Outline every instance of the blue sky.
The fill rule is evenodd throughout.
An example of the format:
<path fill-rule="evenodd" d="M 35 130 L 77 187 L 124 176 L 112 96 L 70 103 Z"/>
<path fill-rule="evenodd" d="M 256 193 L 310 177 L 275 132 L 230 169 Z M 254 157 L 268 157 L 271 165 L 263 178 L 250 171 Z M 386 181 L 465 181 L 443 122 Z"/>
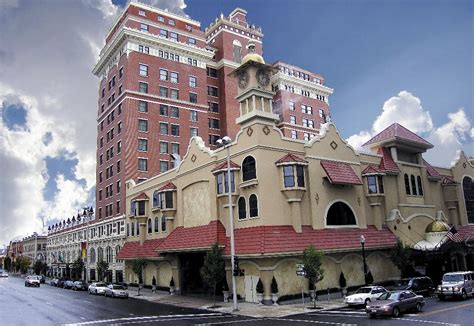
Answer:
<path fill-rule="evenodd" d="M 375 1 L 349 0 L 314 1 L 290 0 L 141 0 L 178 13 L 185 3 L 184 13 L 201 22 L 202 29 L 222 13 L 227 15 L 236 7 L 247 9 L 249 22 L 262 27 L 264 34 L 264 58 L 269 63 L 281 60 L 323 75 L 327 85 L 335 90 L 329 101 L 333 120 L 343 137 L 356 147 L 391 123 L 399 122 L 432 142 L 436 147 L 425 155 L 431 164 L 447 167 L 454 159 L 457 151 L 464 150 L 467 155 L 474 155 L 473 60 L 473 2 L 466 0 L 379 0 Z M 3 213 L 0 223 L 0 247 L 14 236 L 24 236 L 40 229 L 42 215 L 50 222 L 70 217 L 84 206 L 94 205 L 97 95 L 98 80 L 91 72 L 108 31 L 123 8 L 125 0 L 62 1 L 0 0 L 0 171 L 9 178 L 0 178 L 0 209 Z"/>

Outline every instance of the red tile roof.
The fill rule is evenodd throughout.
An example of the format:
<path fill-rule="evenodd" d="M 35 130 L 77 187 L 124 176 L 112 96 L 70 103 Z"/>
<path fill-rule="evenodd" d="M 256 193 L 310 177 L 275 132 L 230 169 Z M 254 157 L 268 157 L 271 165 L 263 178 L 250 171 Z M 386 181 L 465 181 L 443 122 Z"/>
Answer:
<path fill-rule="evenodd" d="M 433 145 L 414 133 L 397 123 L 394 123 L 376 135 L 368 141 L 361 146 L 366 146 L 379 143 L 384 143 L 390 141 L 397 140 L 401 140 L 413 142 L 423 146 L 427 148 L 432 148 Z"/>
<path fill-rule="evenodd" d="M 275 162 L 276 165 L 287 163 L 297 163 L 308 164 L 308 160 L 307 162 L 305 159 L 293 154 L 289 153 L 287 154 Z"/>
<path fill-rule="evenodd" d="M 365 245 L 365 249 L 371 249 L 392 247 L 396 244 L 397 240 L 396 236 L 385 226 L 380 231 L 373 226 L 368 226 L 367 229 L 351 228 L 342 228 L 315 230 L 309 226 L 302 226 L 302 233 L 295 232 L 292 226 L 287 225 L 283 226 L 264 226 L 236 229 L 235 233 L 236 255 L 254 255 L 282 253 L 300 253 L 311 244 L 318 250 L 330 251 L 355 250 L 360 249 L 360 235 L 364 235 L 366 240 Z M 226 255 L 230 254 L 230 243 L 228 238 L 224 252 Z"/>
<path fill-rule="evenodd" d="M 424 165 L 426 166 L 428 177 L 434 179 L 442 179 L 442 175 L 432 166 L 427 162 L 428 161 L 423 160 Z"/>
<path fill-rule="evenodd" d="M 375 165 L 368 165 L 362 172 L 361 174 L 364 175 L 377 174 L 381 174 L 385 173 L 385 170 L 381 169 L 379 166 Z"/>
<path fill-rule="evenodd" d="M 214 168 L 211 172 L 219 171 L 227 169 L 227 161 L 223 161 Z M 240 166 L 231 160 L 230 163 L 230 168 L 233 169 L 240 169 Z"/>
<path fill-rule="evenodd" d="M 158 257 L 158 253 L 154 250 L 165 240 L 163 239 L 155 239 L 153 240 L 145 240 L 141 246 L 139 241 L 130 242 L 126 242 L 122 248 L 117 255 L 117 259 L 128 259 L 143 258 L 147 258 Z"/>
<path fill-rule="evenodd" d="M 400 170 L 398 166 L 393 159 L 391 153 L 389 149 L 384 147 L 382 147 L 378 149 L 378 154 L 382 155 L 381 161 L 379 167 L 383 170 L 388 173 L 392 173 L 397 174 L 401 171 Z"/>
<path fill-rule="evenodd" d="M 225 245 L 226 241 L 226 230 L 220 221 L 215 220 L 206 225 L 186 228 L 182 227 L 179 227 L 173 230 L 169 236 L 161 243 L 157 249 L 159 252 L 174 251 L 185 251 L 210 248 L 216 241 L 221 245 Z"/>
<path fill-rule="evenodd" d="M 358 175 L 354 171 L 350 165 L 346 163 L 334 161 L 321 160 L 321 164 L 326 173 L 329 180 L 333 184 L 348 184 L 361 185 L 362 183 Z"/>
<path fill-rule="evenodd" d="M 131 201 L 138 200 L 147 200 L 150 198 L 145 194 L 147 193 L 143 192 L 141 193 L 135 197 L 131 199 L 133 200 Z"/>
<path fill-rule="evenodd" d="M 171 182 L 170 182 L 166 184 L 157 190 L 160 191 L 171 190 L 175 190 L 177 189 L 176 185 L 175 185 Z"/>

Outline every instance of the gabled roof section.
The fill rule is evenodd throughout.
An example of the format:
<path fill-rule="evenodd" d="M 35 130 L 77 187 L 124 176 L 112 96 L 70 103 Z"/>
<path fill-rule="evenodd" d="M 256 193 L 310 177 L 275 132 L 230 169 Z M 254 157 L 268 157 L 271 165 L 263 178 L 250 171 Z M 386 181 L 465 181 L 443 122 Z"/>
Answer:
<path fill-rule="evenodd" d="M 220 221 L 215 220 L 208 223 L 210 224 L 199 226 L 186 228 L 184 227 L 179 227 L 175 229 L 171 233 L 156 249 L 160 252 L 177 252 L 201 250 L 205 249 L 206 250 L 210 248 L 216 241 L 222 246 L 226 244 L 226 232 L 224 227 Z"/>
<path fill-rule="evenodd" d="M 381 169 L 379 166 L 375 165 L 369 165 L 361 172 L 362 176 L 366 175 L 379 174 L 385 174 L 385 170 Z"/>
<path fill-rule="evenodd" d="M 168 182 L 168 183 L 158 189 L 158 191 L 168 191 L 175 190 L 177 189 L 176 184 L 175 186 L 172 182 Z"/>
<path fill-rule="evenodd" d="M 386 173 L 397 174 L 401 171 L 400 170 L 398 166 L 393 159 L 390 150 L 384 147 L 380 147 L 378 151 L 378 154 L 382 156 L 379 168 L 385 171 Z"/>
<path fill-rule="evenodd" d="M 225 160 L 216 166 L 211 172 L 215 172 L 225 170 L 227 169 L 227 161 Z M 230 169 L 233 170 L 239 170 L 240 168 L 240 166 L 231 160 L 230 163 Z"/>
<path fill-rule="evenodd" d="M 131 199 L 131 201 L 142 200 L 148 200 L 149 198 L 146 194 L 145 192 L 141 192 L 140 194 L 135 197 Z"/>
<path fill-rule="evenodd" d="M 305 159 L 294 154 L 289 153 L 287 154 L 275 162 L 276 166 L 291 163 L 303 165 L 307 165 L 309 163 Z"/>
<path fill-rule="evenodd" d="M 338 184 L 361 185 L 362 183 L 358 175 L 354 171 L 352 167 L 348 164 L 343 162 L 323 160 L 321 160 L 321 165 L 325 171 L 329 180 L 333 184 Z"/>
<path fill-rule="evenodd" d="M 423 163 L 426 167 L 427 172 L 428 176 L 428 178 L 438 180 L 442 179 L 443 177 L 438 171 L 425 160 L 423 160 Z"/>
<path fill-rule="evenodd" d="M 415 143 L 422 147 L 427 148 L 432 148 L 433 146 L 432 144 L 422 138 L 401 125 L 397 123 L 394 123 L 376 135 L 368 141 L 361 146 L 367 146 L 377 144 L 383 144 L 392 141 L 403 141 L 407 142 Z"/>
<path fill-rule="evenodd" d="M 125 259 L 148 258 L 156 258 L 159 254 L 155 251 L 158 246 L 165 240 L 163 239 L 156 239 L 152 240 L 145 240 L 141 246 L 140 241 L 126 242 L 122 248 L 117 255 L 117 259 Z"/>

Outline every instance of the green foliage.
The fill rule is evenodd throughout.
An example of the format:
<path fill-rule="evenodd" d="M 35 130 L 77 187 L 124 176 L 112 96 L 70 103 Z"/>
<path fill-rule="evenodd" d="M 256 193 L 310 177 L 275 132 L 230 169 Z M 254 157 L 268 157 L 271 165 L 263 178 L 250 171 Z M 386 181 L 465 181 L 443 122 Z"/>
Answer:
<path fill-rule="evenodd" d="M 342 288 L 346 288 L 347 284 L 347 282 L 343 272 L 340 273 L 339 282 L 339 286 Z"/>
<path fill-rule="evenodd" d="M 209 286 L 213 288 L 214 304 L 215 306 L 216 287 L 218 283 L 222 282 L 225 276 L 225 266 L 224 261 L 222 257 L 222 249 L 220 249 L 217 242 L 215 242 L 210 249 L 206 254 L 203 265 L 200 270 L 200 274 L 204 282 Z"/>
<path fill-rule="evenodd" d="M 12 268 L 12 262 L 11 258 L 7 256 L 4 260 L 4 269 L 8 271 L 9 272 L 11 272 Z"/>
<path fill-rule="evenodd" d="M 81 257 L 79 257 L 73 262 L 72 266 L 72 270 L 73 278 L 77 279 L 80 278 L 81 275 L 83 270 L 84 270 L 84 263 Z"/>
<path fill-rule="evenodd" d="M 21 256 L 17 258 L 16 263 L 16 269 L 21 271 L 20 272 L 23 274 L 27 273 L 29 267 L 31 263 L 31 259 L 29 257 L 25 256 Z"/>
<path fill-rule="evenodd" d="M 279 292 L 278 285 L 277 281 L 276 281 L 275 277 L 272 278 L 271 287 L 271 292 L 275 294 Z"/>
<path fill-rule="evenodd" d="M 103 281 L 105 276 L 105 272 L 108 270 L 109 266 L 109 264 L 105 261 L 101 259 L 101 260 L 97 262 L 97 266 L 96 268 L 97 270 L 97 274 L 99 278 L 99 281 Z"/>
<path fill-rule="evenodd" d="M 315 249 L 313 245 L 308 246 L 303 252 L 303 259 L 304 269 L 306 273 L 305 277 L 309 279 L 310 288 L 312 284 L 315 290 L 316 288 L 316 284 L 324 278 L 324 270 L 322 267 L 322 261 L 324 256 L 323 252 Z M 316 306 L 316 301 L 313 301 L 315 308 Z"/>
<path fill-rule="evenodd" d="M 397 266 L 401 272 L 401 277 L 406 277 L 410 276 L 411 272 L 413 269 L 412 264 L 413 266 L 413 261 L 412 252 L 410 248 L 406 246 L 399 240 L 394 248 L 389 253 L 391 259 L 395 266 Z"/>
<path fill-rule="evenodd" d="M 256 286 L 256 292 L 260 294 L 263 294 L 264 293 L 264 289 L 263 284 L 260 278 L 259 279 Z"/>
<path fill-rule="evenodd" d="M 36 275 L 39 275 L 43 273 L 45 269 L 45 266 L 46 264 L 38 260 L 38 262 L 37 260 L 33 266 L 33 270 Z"/>
<path fill-rule="evenodd" d="M 145 259 L 141 258 L 139 259 L 134 259 L 132 262 L 132 268 L 134 273 L 138 276 L 139 280 L 139 284 L 142 284 L 143 282 L 143 270 L 146 266 L 147 265 L 147 261 Z"/>

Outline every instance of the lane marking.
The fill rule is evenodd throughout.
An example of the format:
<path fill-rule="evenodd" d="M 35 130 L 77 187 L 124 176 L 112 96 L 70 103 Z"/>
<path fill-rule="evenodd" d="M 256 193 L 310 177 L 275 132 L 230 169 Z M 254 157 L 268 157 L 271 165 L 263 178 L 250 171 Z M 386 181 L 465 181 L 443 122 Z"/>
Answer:
<path fill-rule="evenodd" d="M 218 325 L 236 323 L 242 323 L 251 322 L 255 322 L 267 320 L 269 319 L 265 318 L 255 318 L 253 319 L 247 319 L 228 321 L 222 321 L 210 323 L 206 322 L 207 323 L 197 324 L 193 324 L 196 326 L 214 325 Z"/>
<path fill-rule="evenodd" d="M 423 312 L 423 316 L 427 316 L 451 310 L 460 309 L 458 308 L 463 308 L 471 306 L 474 306 L 474 303 L 469 303 L 461 305 L 445 308 L 428 312 L 424 313 Z"/>
<path fill-rule="evenodd" d="M 353 326 L 357 326 L 357 324 L 338 323 L 334 322 L 324 321 L 306 320 L 293 319 L 281 318 L 272 318 L 266 320 L 273 320 L 278 321 L 283 320 L 281 321 L 297 322 L 310 323 L 319 324 L 336 325 Z M 348 316 L 343 316 L 346 317 Z"/>
<path fill-rule="evenodd" d="M 443 322 L 434 321 L 417 319 L 407 318 L 397 318 L 392 320 L 400 320 L 412 322 L 426 323 L 433 324 L 441 325 L 454 326 L 460 326 L 460 324 L 456 324 Z"/>

